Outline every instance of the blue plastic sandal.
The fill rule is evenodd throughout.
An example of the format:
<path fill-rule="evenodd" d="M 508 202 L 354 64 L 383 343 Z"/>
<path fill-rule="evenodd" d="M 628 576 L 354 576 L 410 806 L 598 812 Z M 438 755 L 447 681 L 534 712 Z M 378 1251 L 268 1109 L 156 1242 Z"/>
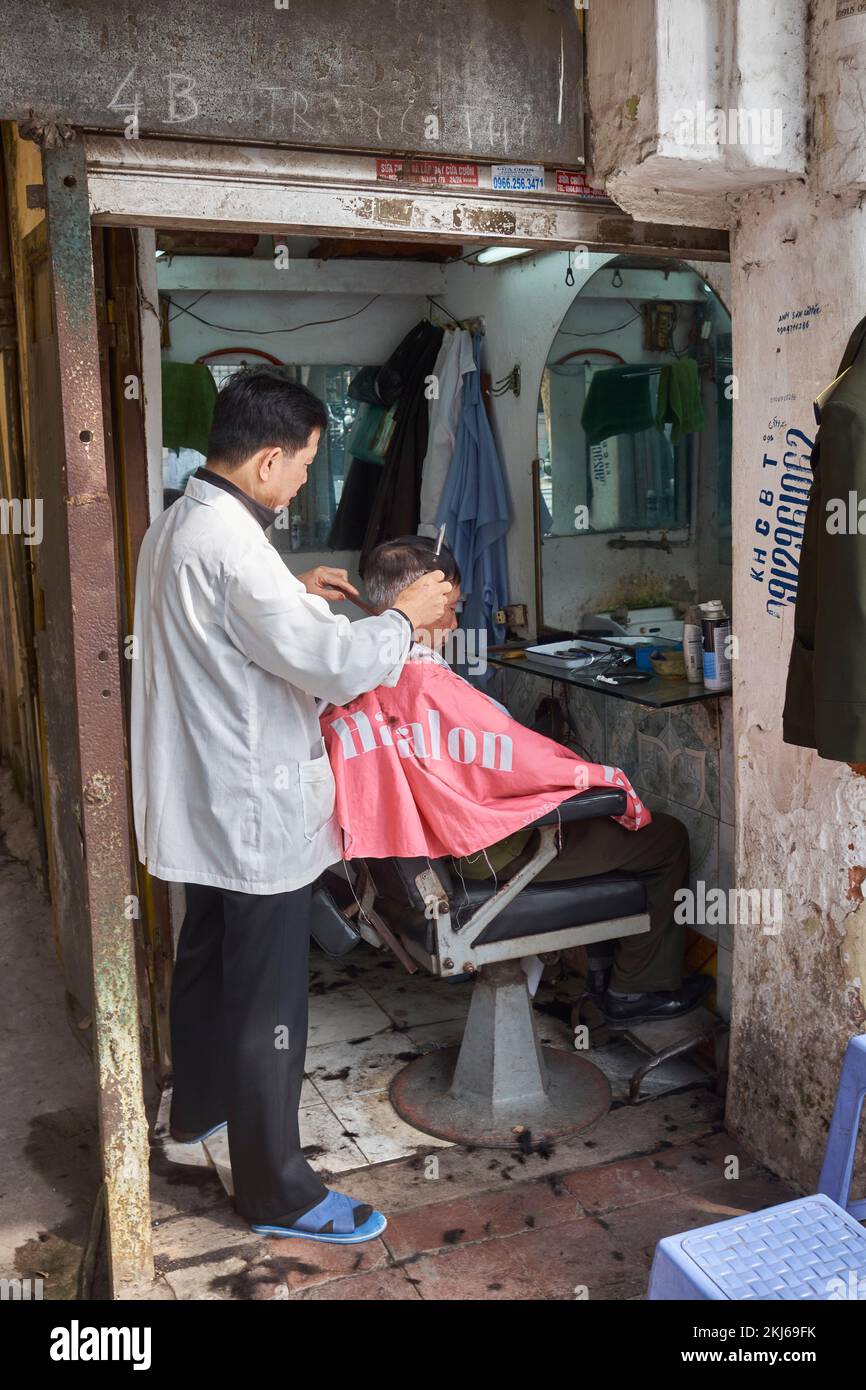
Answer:
<path fill-rule="evenodd" d="M 201 1143 L 226 1126 L 227 1121 L 223 1121 L 218 1123 L 208 1130 L 201 1134 L 187 1139 L 175 1139 L 173 1135 L 171 1136 L 174 1142 L 184 1144 Z"/>
<path fill-rule="evenodd" d="M 383 1214 L 374 1210 L 362 1225 L 355 1226 L 354 1211 L 365 1204 L 336 1191 L 329 1191 L 326 1197 L 318 1204 L 299 1218 L 291 1227 L 257 1223 L 251 1224 L 251 1230 L 258 1234 L 282 1237 L 294 1237 L 334 1244 L 353 1244 L 376 1238 L 386 1229 L 387 1221 Z"/>

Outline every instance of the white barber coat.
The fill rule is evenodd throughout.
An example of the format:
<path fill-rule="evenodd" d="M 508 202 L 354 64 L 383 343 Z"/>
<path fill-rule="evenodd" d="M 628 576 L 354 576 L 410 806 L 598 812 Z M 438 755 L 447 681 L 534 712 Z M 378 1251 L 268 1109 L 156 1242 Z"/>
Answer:
<path fill-rule="evenodd" d="M 151 524 L 141 546 L 136 583 L 131 718 L 131 757 L 135 829 L 139 856 L 155 877 L 263 894 L 293 890 L 310 882 L 341 857 L 341 835 L 334 819 L 335 782 L 320 735 L 316 699 L 341 704 L 381 684 L 396 684 L 411 641 L 408 623 L 395 611 L 354 622 L 332 612 L 324 599 L 310 595 L 288 569 L 252 514 L 229 492 L 192 477 L 183 495 Z"/>

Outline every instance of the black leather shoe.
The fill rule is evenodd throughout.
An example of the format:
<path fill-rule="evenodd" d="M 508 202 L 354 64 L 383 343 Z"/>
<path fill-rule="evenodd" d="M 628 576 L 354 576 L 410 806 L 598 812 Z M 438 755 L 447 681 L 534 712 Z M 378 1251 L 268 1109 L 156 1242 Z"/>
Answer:
<path fill-rule="evenodd" d="M 712 990 L 714 982 L 711 977 L 699 974 L 687 977 L 677 991 L 646 992 L 631 1000 L 622 999 L 612 996 L 609 990 L 605 992 L 600 1002 L 601 1013 L 611 1027 L 624 1027 L 632 1024 L 656 1021 L 684 1016 L 698 1007 Z"/>

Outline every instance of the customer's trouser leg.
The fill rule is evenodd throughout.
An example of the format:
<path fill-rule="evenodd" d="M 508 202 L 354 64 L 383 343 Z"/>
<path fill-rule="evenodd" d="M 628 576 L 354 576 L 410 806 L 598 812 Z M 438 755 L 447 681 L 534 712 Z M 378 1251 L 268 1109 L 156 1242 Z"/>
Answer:
<path fill-rule="evenodd" d="M 309 916 L 311 887 L 291 893 L 256 895 L 217 889 L 221 907 L 186 919 L 180 936 L 172 997 L 172 1039 L 176 1093 L 172 1114 L 173 1127 L 196 1131 L 228 1119 L 228 1137 L 236 1208 L 249 1221 L 289 1225 L 323 1198 L 328 1190 L 301 1154 L 298 1115 L 307 1039 Z M 221 979 L 221 1005 L 215 1008 L 217 976 Z M 202 1095 L 212 1107 L 222 1100 L 224 1111 L 206 1110 Z M 193 901 L 202 890 L 192 887 Z"/>
<path fill-rule="evenodd" d="M 677 819 L 663 813 L 654 813 L 651 824 L 640 831 L 628 831 L 610 818 L 566 823 L 563 827 L 563 846 L 560 855 L 540 872 L 536 881 L 561 881 L 610 872 L 639 874 L 646 882 L 650 925 L 649 932 L 612 941 L 614 963 L 608 987 L 618 992 L 639 993 L 678 989 L 681 983 L 685 927 L 674 921 L 674 893 L 687 883 L 689 859 L 688 831 Z M 590 953 L 603 955 L 604 943 L 594 943 Z"/>

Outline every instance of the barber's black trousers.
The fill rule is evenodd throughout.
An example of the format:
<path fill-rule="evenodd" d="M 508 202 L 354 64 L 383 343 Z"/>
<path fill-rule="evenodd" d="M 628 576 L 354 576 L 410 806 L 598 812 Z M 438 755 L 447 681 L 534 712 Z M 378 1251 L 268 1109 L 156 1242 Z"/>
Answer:
<path fill-rule="evenodd" d="M 298 1114 L 307 1039 L 310 886 L 289 893 L 257 895 L 197 885 L 186 885 L 187 910 L 178 942 L 170 1005 L 173 1077 L 170 1130 L 186 1135 L 202 1134 L 226 1119 L 236 1208 L 250 1223 L 291 1224 L 325 1197 L 327 1189 L 300 1152 Z"/>

